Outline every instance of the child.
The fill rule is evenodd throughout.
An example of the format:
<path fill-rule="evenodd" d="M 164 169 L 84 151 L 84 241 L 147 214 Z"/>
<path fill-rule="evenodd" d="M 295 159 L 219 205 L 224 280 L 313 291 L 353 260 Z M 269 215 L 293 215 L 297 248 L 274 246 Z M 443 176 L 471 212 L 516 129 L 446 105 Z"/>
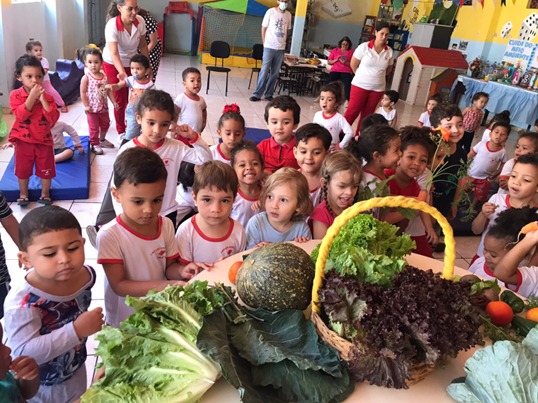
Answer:
<path fill-rule="evenodd" d="M 97 234 L 98 263 L 102 264 L 106 275 L 105 290 L 106 323 L 114 327 L 119 327 L 120 323 L 133 313 L 133 309 L 125 305 L 125 296 L 129 295 L 137 297 L 146 295 L 152 289 L 163 290 L 168 284 L 184 284 L 184 280 L 192 278 L 200 268 L 194 264 L 184 265 L 178 261 L 179 257 L 178 247 L 174 237 L 174 225 L 169 219 L 160 215 L 166 187 L 168 174 L 164 163 L 160 156 L 146 147 L 132 147 L 119 154 L 114 164 L 112 195 L 121 206 L 123 211 L 115 220 L 105 225 Z"/>
<path fill-rule="evenodd" d="M 207 106 L 203 97 L 199 95 L 201 88 L 201 74 L 199 70 L 193 67 L 189 67 L 182 72 L 183 85 L 185 88 L 185 92 L 177 96 L 174 102 L 179 111 L 179 116 L 178 123 L 187 125 L 197 132 L 202 133 L 206 126 L 207 116 Z"/>
<path fill-rule="evenodd" d="M 53 204 L 50 195 L 51 179 L 56 176 L 51 129 L 59 118 L 59 113 L 51 95 L 47 94 L 42 86 L 44 71 L 42 65 L 36 57 L 28 55 L 23 55 L 16 62 L 16 78 L 22 83 L 22 87 L 11 92 L 10 97 L 10 105 L 12 112 L 15 116 L 15 121 L 9 135 L 8 141 L 3 147 L 15 147 L 15 173 L 17 177 L 20 190 L 20 196 L 17 200 L 18 205 L 22 207 L 29 205 L 28 190 L 28 182 L 35 164 L 36 176 L 40 177 L 42 190 L 38 203 L 45 205 Z"/>
<path fill-rule="evenodd" d="M 86 114 L 88 124 L 91 149 L 95 154 L 100 155 L 104 154 L 102 148 L 113 148 L 114 146 L 110 141 L 106 140 L 106 134 L 110 126 L 110 122 L 107 98 L 111 100 L 116 110 L 118 106 L 113 96 L 112 91 L 107 89 L 108 82 L 108 78 L 101 70 L 103 59 L 100 50 L 95 48 L 86 48 L 83 54 L 85 69 L 87 71 L 81 80 L 80 87 L 81 98 Z"/>
<path fill-rule="evenodd" d="M 78 399 L 86 391 L 87 380 L 85 363 L 86 359 L 86 338 L 100 330 L 103 323 L 102 307 L 88 311 L 91 301 L 91 289 L 95 283 L 96 275 L 94 269 L 85 265 L 84 240 L 81 235 L 81 227 L 72 213 L 58 206 L 48 206 L 30 211 L 21 221 L 19 229 L 20 249 L 17 256 L 25 266 L 32 269 L 26 274 L 23 282 L 18 283 L 9 293 L 5 302 L 5 327 L 8 343 L 15 356 L 28 355 L 34 358 L 39 365 L 41 386 L 34 400 L 40 402 L 71 402 Z"/>
<path fill-rule="evenodd" d="M 463 118 L 464 135 L 460 144 L 463 148 L 466 154 L 470 153 L 471 146 L 474 138 L 475 132 L 481 124 L 484 114 L 483 110 L 486 106 L 490 96 L 484 92 L 477 92 L 472 98 L 473 105 L 464 109 L 462 114 Z"/>
<path fill-rule="evenodd" d="M 292 97 L 283 95 L 273 98 L 266 106 L 264 116 L 267 126 L 271 135 L 271 139 L 266 139 L 257 144 L 264 161 L 266 171 L 270 174 L 283 167 L 299 168 L 293 153 L 293 149 L 297 143 L 293 132 L 298 126 L 300 119 L 300 107 Z"/>
<path fill-rule="evenodd" d="M 19 239 L 19 224 L 2 193 L 0 191 L 0 222 L 15 244 L 20 250 Z M 10 277 L 6 261 L 4 245 L 0 238 L 0 319 L 2 319 L 4 315 L 4 301 L 9 290 L 10 286 Z M 0 379 L 2 379 L 1 375 Z"/>
<path fill-rule="evenodd" d="M 496 123 L 499 122 L 504 122 L 510 125 L 511 122 L 510 117 L 510 111 L 506 110 L 503 111 L 494 115 L 492 119 L 490 121 L 487 128 L 484 131 L 481 141 L 489 141 L 490 139 L 489 135 L 491 131 L 492 126 Z"/>
<path fill-rule="evenodd" d="M 538 191 L 538 155 L 534 154 L 529 154 L 520 157 L 514 166 L 508 180 L 509 195 L 494 194 L 482 207 L 481 211 L 472 222 L 472 232 L 477 235 L 482 233 L 482 239 L 477 251 L 476 257 L 483 257 L 484 239 L 486 234 L 498 215 L 507 208 L 520 208 L 528 206 L 535 207 L 533 200 Z"/>
<path fill-rule="evenodd" d="M 131 140 L 140 134 L 140 125 L 136 118 L 137 103 L 141 95 L 146 91 L 154 87 L 154 83 L 150 77 L 150 63 L 148 58 L 142 54 L 137 54 L 130 58 L 131 75 L 116 84 L 107 84 L 106 89 L 108 90 L 117 91 L 128 86 L 129 90 L 129 102 L 126 109 L 126 131 L 121 143 Z"/>
<path fill-rule="evenodd" d="M 246 236 L 242 225 L 230 217 L 232 206 L 238 190 L 238 180 L 234 170 L 226 163 L 219 161 L 208 161 L 200 166 L 195 175 L 193 190 L 193 199 L 198 209 L 198 213 L 180 225 L 175 236 L 177 242 L 182 263 L 187 264 L 191 262 L 209 263 L 210 264 L 246 249 Z"/>
<path fill-rule="evenodd" d="M 380 105 L 376 113 L 379 113 L 387 119 L 388 123 L 391 127 L 396 128 L 397 122 L 397 111 L 393 106 L 399 101 L 399 95 L 397 91 L 391 90 L 386 90 L 380 102 Z"/>
<path fill-rule="evenodd" d="M 0 322 L 0 392 L 2 397 L 2 401 L 9 402 L 18 402 L 25 401 L 32 398 L 37 392 L 39 388 L 39 368 L 34 358 L 26 356 L 19 356 L 13 361 L 11 357 L 11 349 L 3 344 L 3 329 Z"/>
<path fill-rule="evenodd" d="M 244 141 L 233 149 L 231 155 L 231 164 L 237 176 L 239 185 L 236 199 L 235 199 L 230 217 L 239 222 L 245 228 L 250 218 L 256 214 L 257 210 L 253 208 L 254 203 L 258 204 L 262 191 L 262 182 L 264 178 L 264 164 L 260 153 L 255 143 L 251 141 Z"/>
<path fill-rule="evenodd" d="M 309 123 L 299 128 L 296 133 L 296 147 L 294 147 L 294 154 L 300 168 L 300 172 L 304 175 L 308 182 L 310 199 L 312 204 L 314 208 L 321 202 L 320 198 L 321 186 L 321 166 L 326 156 L 328 155 L 332 138 L 330 133 L 326 128 L 315 123 Z"/>
<path fill-rule="evenodd" d="M 344 101 L 343 90 L 341 83 L 337 81 L 326 84 L 321 87 L 319 103 L 322 110 L 317 112 L 314 116 L 313 123 L 317 123 L 327 129 L 332 136 L 331 151 L 345 148 L 353 137 L 353 131 L 349 124 L 338 110 Z M 344 133 L 343 139 L 339 140 L 342 132 Z"/>
<path fill-rule="evenodd" d="M 415 126 L 407 126 L 401 129 L 401 147 L 402 155 L 395 170 L 387 170 L 385 174 L 389 177 L 395 175 L 393 179 L 389 180 L 388 184 L 391 196 L 399 196 L 418 197 L 421 189 L 415 178 L 423 174 L 435 151 L 436 146 L 429 136 L 429 130 L 419 128 Z M 428 257 L 432 257 L 432 251 L 428 242 L 437 243 L 437 236 L 433 228 L 433 224 L 431 218 L 428 213 L 419 212 L 416 218 L 409 221 L 398 211 L 390 211 L 383 219 L 389 223 L 397 225 L 415 241 L 416 247 L 412 252 L 420 254 Z"/>
<path fill-rule="evenodd" d="M 497 193 L 504 194 L 508 194 L 508 179 L 515 163 L 520 156 L 538 152 L 538 133 L 534 132 L 524 132 L 519 135 L 519 137 L 515 147 L 515 157 L 509 160 L 505 163 L 499 176 L 499 189 Z"/>
<path fill-rule="evenodd" d="M 358 191 L 361 180 L 361 164 L 353 155 L 346 151 L 341 151 L 328 155 L 325 159 L 322 165 L 321 174 L 321 186 L 322 184 L 321 196 L 322 202 L 315 208 L 308 221 L 313 235 L 313 239 L 322 239 L 325 235 L 328 229 L 333 223 L 335 218 L 358 200 Z"/>
<path fill-rule="evenodd" d="M 282 168 L 268 178 L 261 195 L 260 201 L 262 212 L 252 217 L 249 221 L 246 228 L 248 248 L 259 246 L 272 242 L 283 242 L 287 241 L 306 242 L 312 238 L 310 229 L 305 221 L 312 211 L 312 204 L 309 197 L 308 183 L 305 177 L 295 170 L 290 168 Z"/>
<path fill-rule="evenodd" d="M 75 129 L 71 126 L 64 122 L 58 120 L 51 130 L 52 135 L 54 143 L 54 154 L 55 163 L 58 163 L 66 161 L 72 158 L 74 154 L 74 149 L 72 148 L 66 147 L 64 136 L 64 132 L 68 134 L 71 138 L 73 142 L 74 147 L 82 154 L 84 153 L 84 149 L 81 144 L 79 136 Z"/>
<path fill-rule="evenodd" d="M 441 101 L 441 98 L 439 94 L 435 94 L 431 96 L 428 99 L 426 107 L 426 111 L 421 114 L 418 120 L 418 126 L 421 127 L 431 127 L 430 118 L 431 113 L 434 107 L 438 105 Z"/>
<path fill-rule="evenodd" d="M 35 40 L 31 40 L 26 43 L 25 47 L 27 55 L 35 56 L 40 62 L 44 70 L 44 74 L 43 79 L 42 86 L 46 92 L 52 96 L 56 105 L 60 106 L 62 114 L 68 112 L 68 109 L 62 97 L 52 85 L 48 74 L 49 70 L 49 63 L 47 59 L 43 56 L 43 47 L 40 41 Z"/>

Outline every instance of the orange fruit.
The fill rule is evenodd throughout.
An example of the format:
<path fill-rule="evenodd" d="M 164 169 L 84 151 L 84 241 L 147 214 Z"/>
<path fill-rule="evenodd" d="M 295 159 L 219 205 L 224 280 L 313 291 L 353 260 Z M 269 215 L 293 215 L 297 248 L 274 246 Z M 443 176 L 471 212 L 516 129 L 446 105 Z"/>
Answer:
<path fill-rule="evenodd" d="M 228 277 L 229 281 L 233 284 L 236 284 L 236 280 L 237 274 L 243 262 L 242 261 L 238 261 L 234 263 L 233 263 L 228 272 Z"/>
<path fill-rule="evenodd" d="M 505 326 L 509 324 L 512 320 L 514 316 L 512 309 L 508 304 L 502 301 L 491 301 L 486 307 L 486 313 L 490 316 L 492 323 L 498 326 Z"/>
<path fill-rule="evenodd" d="M 526 319 L 536 322 L 538 322 L 538 308 L 531 308 L 533 309 L 529 309 L 526 314 Z"/>

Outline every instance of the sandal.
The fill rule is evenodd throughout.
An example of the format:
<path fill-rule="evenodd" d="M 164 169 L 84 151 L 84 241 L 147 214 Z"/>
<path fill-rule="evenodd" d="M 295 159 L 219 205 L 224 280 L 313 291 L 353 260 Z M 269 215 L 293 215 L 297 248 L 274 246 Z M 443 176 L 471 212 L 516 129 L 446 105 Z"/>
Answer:
<path fill-rule="evenodd" d="M 17 204 L 22 207 L 28 206 L 30 202 L 28 197 L 26 195 L 25 197 L 21 197 L 18 199 L 17 200 Z"/>
<path fill-rule="evenodd" d="M 67 113 L 68 111 L 68 110 L 67 106 L 64 106 L 60 108 L 60 111 L 63 113 Z"/>
<path fill-rule="evenodd" d="M 47 206 L 52 204 L 52 198 L 51 200 L 50 196 L 44 196 L 42 195 L 37 201 L 37 203 Z"/>

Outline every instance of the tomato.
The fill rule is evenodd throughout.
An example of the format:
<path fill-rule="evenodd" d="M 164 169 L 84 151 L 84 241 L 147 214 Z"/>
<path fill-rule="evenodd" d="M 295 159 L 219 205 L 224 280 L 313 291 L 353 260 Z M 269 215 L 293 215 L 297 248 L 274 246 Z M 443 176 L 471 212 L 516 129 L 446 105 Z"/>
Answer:
<path fill-rule="evenodd" d="M 512 320 L 514 316 L 512 309 L 506 302 L 500 301 L 491 301 L 486 307 L 486 313 L 490 316 L 492 323 L 498 326 L 505 326 L 509 324 Z"/>
<path fill-rule="evenodd" d="M 234 263 L 233 263 L 228 272 L 228 277 L 229 281 L 233 284 L 236 284 L 236 280 L 237 274 L 243 262 L 242 261 L 238 261 Z"/>
<path fill-rule="evenodd" d="M 536 322 L 538 322 L 538 308 L 531 308 L 533 309 L 529 309 L 526 314 L 526 319 Z"/>

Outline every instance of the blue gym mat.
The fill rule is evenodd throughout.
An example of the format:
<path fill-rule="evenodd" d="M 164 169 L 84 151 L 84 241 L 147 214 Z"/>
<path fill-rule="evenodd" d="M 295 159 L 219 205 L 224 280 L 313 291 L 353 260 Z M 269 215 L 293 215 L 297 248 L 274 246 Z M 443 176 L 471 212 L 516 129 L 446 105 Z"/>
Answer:
<path fill-rule="evenodd" d="M 54 200 L 64 200 L 85 199 L 89 198 L 90 171 L 90 157 L 89 136 L 81 136 L 80 139 L 86 153 L 81 154 L 76 150 L 72 160 L 60 163 L 56 165 L 56 177 L 52 179 L 51 190 L 51 198 Z M 14 159 L 12 157 L 0 182 L 0 190 L 9 202 L 14 202 L 18 199 L 20 194 L 17 177 L 14 174 Z M 41 188 L 40 179 L 34 175 L 30 178 L 29 185 L 29 197 L 31 201 L 37 201 L 41 195 Z M 73 147 L 73 143 L 70 137 L 64 135 L 66 147 Z"/>
<path fill-rule="evenodd" d="M 256 143 L 257 144 L 261 142 L 263 140 L 271 137 L 269 130 L 265 129 L 253 128 L 246 128 L 246 131 L 245 140 L 250 140 Z"/>

